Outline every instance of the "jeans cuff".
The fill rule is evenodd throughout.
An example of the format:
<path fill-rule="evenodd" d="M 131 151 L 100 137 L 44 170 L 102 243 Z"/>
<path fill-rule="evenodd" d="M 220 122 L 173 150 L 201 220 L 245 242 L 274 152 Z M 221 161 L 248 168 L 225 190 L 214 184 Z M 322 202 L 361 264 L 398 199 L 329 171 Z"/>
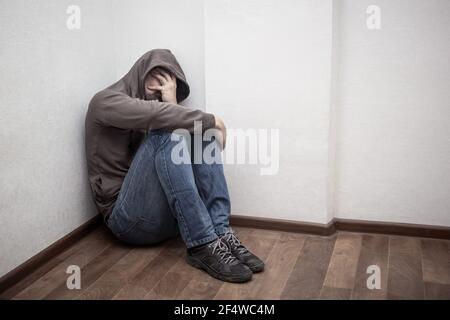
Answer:
<path fill-rule="evenodd" d="M 230 227 L 223 227 L 219 228 L 215 228 L 217 229 L 215 230 L 217 235 L 220 236 L 221 236 L 227 233 L 228 232 L 233 232 L 232 228 Z"/>
<path fill-rule="evenodd" d="M 213 234 L 211 235 L 206 237 L 199 240 L 189 241 L 191 242 L 186 243 L 186 246 L 188 249 L 194 247 L 207 243 L 212 242 L 212 241 L 217 239 L 218 238 L 217 234 Z"/>

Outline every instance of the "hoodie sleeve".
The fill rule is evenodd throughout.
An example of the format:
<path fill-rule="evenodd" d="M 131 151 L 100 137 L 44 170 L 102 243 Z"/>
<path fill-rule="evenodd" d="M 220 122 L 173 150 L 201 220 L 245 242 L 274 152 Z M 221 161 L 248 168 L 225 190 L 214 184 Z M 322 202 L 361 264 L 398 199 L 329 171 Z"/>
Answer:
<path fill-rule="evenodd" d="M 194 121 L 202 121 L 202 131 L 215 127 L 215 118 L 213 114 L 208 113 L 192 108 L 170 103 L 157 101 L 148 101 L 130 97 L 124 94 L 113 91 L 105 90 L 95 95 L 91 102 L 89 107 L 93 109 L 97 122 L 102 126 L 110 126 L 122 129 L 139 129 L 150 130 L 161 129 L 174 130 L 180 128 L 187 129 L 192 133 L 194 130 Z"/>

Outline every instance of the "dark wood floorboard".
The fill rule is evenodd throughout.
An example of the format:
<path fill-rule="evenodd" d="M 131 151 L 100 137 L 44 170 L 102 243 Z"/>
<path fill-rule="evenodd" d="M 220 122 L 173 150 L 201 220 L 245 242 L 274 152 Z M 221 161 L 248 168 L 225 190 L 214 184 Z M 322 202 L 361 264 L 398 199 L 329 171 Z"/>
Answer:
<path fill-rule="evenodd" d="M 281 297 L 283 299 L 318 299 L 320 294 L 334 247 L 336 237 L 328 237 L 330 238 L 309 236 L 306 240 L 303 248 L 298 258 L 285 287 Z"/>
<path fill-rule="evenodd" d="M 361 251 L 358 262 L 358 265 L 355 278 L 355 282 L 351 298 L 358 300 L 381 300 L 386 299 L 387 295 L 388 273 L 389 238 L 388 236 L 378 235 L 363 235 L 362 238 Z M 368 274 L 367 271 L 370 266 L 378 266 L 380 273 L 380 289 L 369 289 L 367 285 L 367 280 L 372 273 Z M 368 272 L 373 272 L 371 268 Z"/>
<path fill-rule="evenodd" d="M 448 241 L 437 240 L 427 239 L 421 239 L 422 257 L 422 262 L 423 280 L 426 282 L 437 283 L 439 284 L 450 285 L 450 249 Z"/>
<path fill-rule="evenodd" d="M 144 299 L 152 300 L 157 299 L 162 300 L 166 300 L 177 299 L 188 284 L 192 280 L 193 276 L 193 273 L 195 278 L 195 273 L 201 273 L 201 271 L 191 270 L 194 268 L 186 263 L 184 259 L 179 259 L 170 271 L 160 279 L 160 280 L 144 297 Z"/>
<path fill-rule="evenodd" d="M 251 294 L 250 298 L 255 299 L 279 299 L 283 291 L 290 274 L 303 247 L 306 239 L 305 235 L 290 233 L 282 233 L 281 236 L 275 244 L 268 257 L 266 260 L 266 269 L 254 291 Z"/>
<path fill-rule="evenodd" d="M 71 265 L 76 265 L 82 268 L 106 248 L 111 245 L 114 240 L 106 229 L 101 228 L 98 232 L 91 233 L 86 239 L 81 246 L 76 246 L 72 253 L 64 259 L 58 264 L 15 296 L 14 299 L 42 299 L 53 290 L 59 286 L 66 283 L 68 275 L 66 272 L 67 268 Z"/>
<path fill-rule="evenodd" d="M 360 234 L 344 233 L 338 233 L 328 269 L 324 282 L 324 287 L 331 288 L 352 290 L 354 286 L 357 267 L 362 245 L 362 237 Z"/>
<path fill-rule="evenodd" d="M 131 249 L 124 245 L 114 242 L 99 254 L 81 269 L 81 279 L 82 289 L 78 290 L 69 290 L 66 283 L 63 283 L 44 297 L 44 299 L 76 299 L 79 295 L 83 293 L 84 289 L 89 287 L 93 283 L 117 262 L 127 254 Z"/>
<path fill-rule="evenodd" d="M 233 299 L 237 300 L 254 299 L 334 299 L 338 300 L 357 299 L 441 299 L 450 300 L 450 241 L 442 240 L 344 232 L 328 237 L 246 228 L 236 228 L 237 235 L 250 250 L 266 261 L 266 271 L 254 275 L 252 281 L 244 284 L 230 284 L 211 278 L 208 274 L 185 263 L 185 248 L 180 238 L 172 239 L 156 246 L 142 247 L 128 246 L 117 241 L 105 227 L 100 227 L 43 265 L 17 284 L 0 295 L 1 299 Z M 69 265 L 78 265 L 81 269 L 81 290 L 68 290 L 66 283 L 68 275 L 65 271 Z M 380 267 L 381 289 L 367 289 L 367 268 L 372 265 Z"/>
<path fill-rule="evenodd" d="M 320 299 L 323 300 L 349 300 L 351 297 L 352 291 L 351 289 L 341 288 L 337 288 L 324 286 L 321 291 L 320 295 Z"/>
<path fill-rule="evenodd" d="M 31 284 L 41 278 L 47 273 L 61 263 L 81 247 L 82 247 L 94 237 L 96 237 L 104 231 L 104 227 L 101 226 L 85 236 L 85 237 L 78 242 L 74 244 L 69 247 L 64 251 L 48 261 L 27 276 L 12 287 L 6 290 L 0 294 L 0 299 L 11 299 L 22 291 L 31 286 Z"/>
<path fill-rule="evenodd" d="M 391 236 L 390 241 L 389 250 L 388 291 L 387 295 L 388 299 L 424 299 L 424 288 L 422 272 L 422 257 L 421 240 L 419 239 L 407 237 Z"/>
<path fill-rule="evenodd" d="M 425 299 L 428 300 L 450 300 L 450 285 L 441 284 L 437 283 L 430 283 L 425 282 L 424 284 L 425 290 Z"/>
<path fill-rule="evenodd" d="M 161 252 L 164 247 L 159 245 L 158 246 L 145 248 L 134 248 L 107 271 L 83 292 L 76 298 L 88 300 L 92 299 L 96 300 L 100 299 L 104 300 L 113 298 L 118 292 L 121 289 L 148 264 Z"/>
<path fill-rule="evenodd" d="M 159 254 L 153 259 L 122 288 L 119 291 L 112 299 L 144 299 L 145 297 L 153 288 L 176 264 L 183 257 L 185 249 L 183 247 L 181 242 L 178 238 L 169 240 L 164 246 L 165 246 Z"/>

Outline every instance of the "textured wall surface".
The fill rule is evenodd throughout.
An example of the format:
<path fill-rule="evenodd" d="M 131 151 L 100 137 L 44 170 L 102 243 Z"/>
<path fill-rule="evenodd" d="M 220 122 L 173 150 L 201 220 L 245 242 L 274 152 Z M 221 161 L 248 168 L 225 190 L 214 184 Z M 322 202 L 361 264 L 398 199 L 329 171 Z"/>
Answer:
<path fill-rule="evenodd" d="M 260 175 L 263 165 L 231 165 L 226 167 L 234 212 L 245 215 L 326 223 L 328 219 L 327 204 L 328 152 L 331 68 L 332 5 L 330 0 L 284 1 L 209 1 L 205 2 L 206 94 L 207 110 L 223 117 L 229 128 L 254 129 L 280 129 L 279 150 L 279 172 L 274 175 Z"/>
<path fill-rule="evenodd" d="M 340 0 L 337 13 L 339 30 L 336 52 L 338 64 L 337 89 L 337 153 L 336 216 L 344 218 L 415 223 L 450 226 L 450 36 L 450 0 L 425 1 L 421 0 L 375 1 L 381 10 L 381 30 L 368 30 L 365 26 L 368 15 L 364 12 L 373 1 L 349 0 Z"/>
<path fill-rule="evenodd" d="M 113 62 L 110 1 L 76 1 L 82 9 L 80 30 L 69 31 L 66 27 L 68 1 L 20 1 L 0 1 L 0 177 L 0 275 L 4 274 L 81 225 L 95 214 L 87 180 L 84 145 L 84 119 L 88 102 L 94 93 L 114 81 L 115 69 Z"/>

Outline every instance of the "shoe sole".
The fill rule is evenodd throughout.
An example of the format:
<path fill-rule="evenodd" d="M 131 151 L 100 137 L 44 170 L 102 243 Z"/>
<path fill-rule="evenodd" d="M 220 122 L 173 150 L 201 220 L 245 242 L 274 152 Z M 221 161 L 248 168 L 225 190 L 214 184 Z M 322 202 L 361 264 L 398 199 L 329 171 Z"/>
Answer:
<path fill-rule="evenodd" d="M 250 273 L 248 277 L 231 277 L 225 276 L 215 271 L 205 264 L 199 260 L 190 256 L 186 256 L 186 261 L 192 266 L 196 268 L 201 269 L 205 271 L 210 275 L 215 278 L 226 282 L 239 283 L 247 282 L 251 280 L 252 278 L 252 273 L 251 275 Z"/>

